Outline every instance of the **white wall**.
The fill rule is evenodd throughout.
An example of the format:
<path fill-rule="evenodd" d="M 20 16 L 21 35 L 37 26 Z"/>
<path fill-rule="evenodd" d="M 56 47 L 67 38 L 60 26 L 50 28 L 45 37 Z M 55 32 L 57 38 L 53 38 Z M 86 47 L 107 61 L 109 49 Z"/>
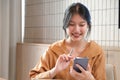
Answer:
<path fill-rule="evenodd" d="M 0 76 L 1 74 L 1 0 L 0 1 Z"/>
<path fill-rule="evenodd" d="M 8 80 L 16 80 L 16 44 L 17 42 L 21 42 L 21 10 L 20 5 L 21 7 L 20 3 L 21 3 L 20 1 L 22 0 L 0 0 L 0 77 L 2 77 Z"/>
<path fill-rule="evenodd" d="M 2 33 L 1 38 L 1 77 L 8 79 L 9 69 L 9 0 L 1 0 L 1 35 Z"/>
<path fill-rule="evenodd" d="M 9 31 L 10 29 L 9 35 L 10 33 L 10 37 L 9 40 L 10 38 L 9 42 L 10 46 L 9 44 L 9 55 L 10 53 L 9 58 L 9 80 L 17 80 L 15 79 L 16 77 L 16 44 L 17 42 L 21 42 L 21 3 L 20 5 L 21 1 L 22 0 L 10 0 L 10 27 Z"/>

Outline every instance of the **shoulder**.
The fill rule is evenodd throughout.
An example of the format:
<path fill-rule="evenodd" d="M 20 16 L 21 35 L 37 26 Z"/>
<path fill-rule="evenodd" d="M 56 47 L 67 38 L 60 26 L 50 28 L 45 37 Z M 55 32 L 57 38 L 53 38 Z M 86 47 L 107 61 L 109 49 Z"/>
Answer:
<path fill-rule="evenodd" d="M 57 41 L 51 44 L 50 46 L 51 48 L 58 47 L 62 46 L 64 42 L 64 40 L 60 40 L 58 41 Z"/>
<path fill-rule="evenodd" d="M 61 48 L 62 44 L 63 46 L 64 40 L 60 40 L 58 41 L 57 41 L 49 45 L 47 49 L 43 54 L 43 58 L 45 59 L 48 58 L 46 59 L 51 58 L 52 58 L 56 56 L 57 55 L 58 55 L 62 52 Z"/>
<path fill-rule="evenodd" d="M 90 54 L 91 58 L 92 57 L 100 55 L 103 55 L 104 53 L 104 51 L 100 45 L 94 41 L 90 41 L 87 49 L 89 54 Z"/>
<path fill-rule="evenodd" d="M 92 40 L 92 41 L 89 42 L 89 47 L 91 48 L 98 49 L 102 49 L 102 48 L 99 44 Z"/>
<path fill-rule="evenodd" d="M 50 54 L 54 53 L 53 54 L 61 55 L 59 54 L 65 53 L 64 48 L 65 48 L 65 44 L 64 43 L 65 39 L 61 40 L 60 40 L 53 43 L 49 46 L 48 51 L 52 53 Z"/>

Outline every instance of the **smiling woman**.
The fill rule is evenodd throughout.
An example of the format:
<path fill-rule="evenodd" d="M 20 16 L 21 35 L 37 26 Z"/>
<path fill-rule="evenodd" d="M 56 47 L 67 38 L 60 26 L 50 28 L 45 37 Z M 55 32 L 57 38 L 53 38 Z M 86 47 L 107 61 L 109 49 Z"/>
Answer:
<path fill-rule="evenodd" d="M 74 80 L 79 80 L 77 79 L 84 80 L 106 80 L 105 65 L 105 58 L 103 49 L 95 42 L 86 40 L 86 33 L 90 33 L 91 29 L 91 17 L 88 9 L 85 5 L 78 2 L 77 3 L 73 3 L 65 10 L 63 22 L 63 28 L 67 36 L 66 38 L 55 42 L 50 45 L 46 51 L 40 58 L 39 62 L 38 63 L 30 72 L 30 78 L 39 79 L 57 79 Z M 73 66 L 73 60 L 77 57 L 85 57 L 89 58 L 88 64 L 86 64 L 86 70 L 80 65 L 75 64 L 77 67 L 81 72 L 82 73 L 77 72 L 73 67 L 70 66 Z M 72 53 L 73 54 L 69 55 L 72 49 L 73 49 Z"/>

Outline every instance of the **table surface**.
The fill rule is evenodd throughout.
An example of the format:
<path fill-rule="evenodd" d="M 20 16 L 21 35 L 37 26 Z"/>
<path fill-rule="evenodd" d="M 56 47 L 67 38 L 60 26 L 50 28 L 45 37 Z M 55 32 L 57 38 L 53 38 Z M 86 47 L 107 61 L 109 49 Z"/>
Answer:
<path fill-rule="evenodd" d="M 31 79 L 34 80 L 64 80 L 62 79 Z"/>
<path fill-rule="evenodd" d="M 5 79 L 0 77 L 0 80 L 7 80 Z"/>

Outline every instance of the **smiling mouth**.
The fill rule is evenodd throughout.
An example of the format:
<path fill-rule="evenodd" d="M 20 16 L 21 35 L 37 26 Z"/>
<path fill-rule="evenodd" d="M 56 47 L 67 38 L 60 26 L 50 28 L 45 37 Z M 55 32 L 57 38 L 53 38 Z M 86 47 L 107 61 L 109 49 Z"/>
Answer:
<path fill-rule="evenodd" d="M 83 34 L 71 34 L 76 38 L 77 38 L 81 36 Z"/>

